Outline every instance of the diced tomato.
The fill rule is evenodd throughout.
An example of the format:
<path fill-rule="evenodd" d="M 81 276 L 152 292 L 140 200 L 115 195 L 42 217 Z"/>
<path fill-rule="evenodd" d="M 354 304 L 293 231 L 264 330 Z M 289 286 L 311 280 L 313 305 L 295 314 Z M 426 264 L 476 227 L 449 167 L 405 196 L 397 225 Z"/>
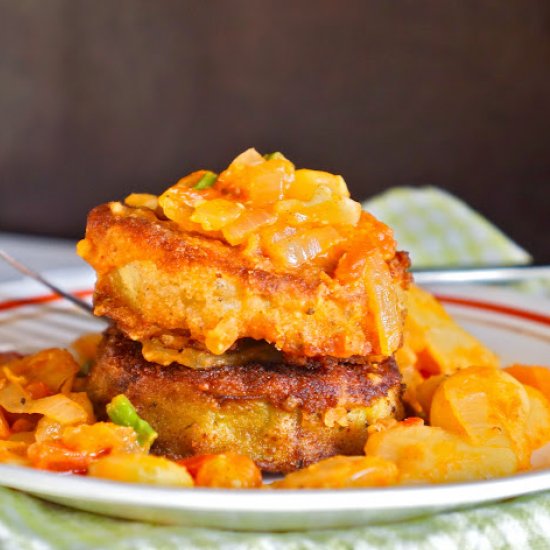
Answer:
<path fill-rule="evenodd" d="M 177 461 L 178 464 L 184 466 L 188 471 L 193 478 L 195 478 L 198 472 L 203 465 L 210 460 L 218 456 L 214 454 L 204 454 L 202 455 L 197 455 L 182 459 Z"/>
<path fill-rule="evenodd" d="M 38 399 L 50 396 L 55 393 L 44 383 L 40 381 L 36 381 L 29 384 L 25 387 L 25 391 L 30 395 L 32 399 Z"/>
<path fill-rule="evenodd" d="M 105 453 L 90 454 L 80 451 L 69 449 L 60 442 L 56 441 L 50 441 L 42 443 L 36 443 L 30 446 L 28 450 L 28 458 L 30 459 L 32 466 L 41 469 L 61 472 L 62 471 L 77 473 L 81 473 L 86 470 L 93 459 Z"/>
<path fill-rule="evenodd" d="M 4 413 L 3 409 L 0 408 L 0 439 L 6 439 L 10 434 L 10 429 L 9 424 Z"/>
<path fill-rule="evenodd" d="M 241 155 L 220 175 L 218 180 L 220 190 L 239 200 L 243 200 L 254 207 L 265 207 L 271 205 L 275 202 L 284 198 L 285 191 L 294 179 L 294 167 L 291 162 L 283 158 L 265 160 L 255 152 L 250 154 L 245 158 Z"/>
<path fill-rule="evenodd" d="M 26 415 L 19 418 L 12 424 L 11 429 L 12 433 L 28 432 L 33 430 L 36 426 L 36 421 L 34 421 L 30 418 L 27 417 L 31 415 Z"/>

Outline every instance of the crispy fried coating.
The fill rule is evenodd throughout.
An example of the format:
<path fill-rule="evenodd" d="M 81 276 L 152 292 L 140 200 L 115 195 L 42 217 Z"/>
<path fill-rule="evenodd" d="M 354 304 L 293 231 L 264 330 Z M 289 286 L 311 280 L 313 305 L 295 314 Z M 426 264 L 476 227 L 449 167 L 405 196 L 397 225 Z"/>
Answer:
<path fill-rule="evenodd" d="M 401 292 L 407 281 L 408 260 L 405 254 L 398 254 L 386 260 L 380 255 L 371 257 L 364 276 L 346 280 L 333 276 L 312 263 L 293 270 L 282 270 L 260 255 L 249 254 L 240 247 L 231 246 L 221 240 L 183 230 L 174 223 L 157 217 L 153 211 L 142 208 L 130 208 L 118 203 L 109 203 L 95 208 L 89 215 L 85 241 L 81 241 L 78 251 L 97 271 L 97 280 L 94 301 L 96 314 L 108 316 L 131 339 L 143 342 L 168 336 L 188 337 L 202 344 L 213 354 L 222 354 L 238 340 L 246 337 L 269 342 L 285 353 L 305 357 L 328 356 L 341 358 L 372 355 L 391 356 L 400 345 L 404 307 Z M 364 265 L 349 259 L 349 270 Z"/>
<path fill-rule="evenodd" d="M 361 454 L 367 435 L 367 426 L 377 420 L 401 416 L 401 386 L 399 373 L 392 358 L 379 364 L 353 364 L 331 362 L 312 368 L 297 367 L 283 363 L 274 365 L 252 364 L 203 370 L 193 370 L 176 364 L 166 367 L 146 362 L 142 356 L 140 346 L 113 328 L 107 331 L 100 347 L 97 361 L 88 378 L 87 389 L 101 416 L 105 406 L 116 394 L 125 393 L 141 415 L 160 433 L 153 451 L 175 457 L 232 451 L 250 456 L 263 470 L 270 472 L 288 472 L 335 454 Z"/>

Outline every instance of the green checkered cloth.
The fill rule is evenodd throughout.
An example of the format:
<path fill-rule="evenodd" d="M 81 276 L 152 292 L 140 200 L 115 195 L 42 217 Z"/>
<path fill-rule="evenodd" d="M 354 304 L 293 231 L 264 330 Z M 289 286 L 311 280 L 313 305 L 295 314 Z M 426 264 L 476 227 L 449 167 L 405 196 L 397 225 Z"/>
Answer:
<path fill-rule="evenodd" d="M 241 533 L 218 530 L 152 525 L 108 518 L 46 503 L 26 495 L 5 489 L 0 489 L 0 547 L 6 550 L 82 550 L 95 549 L 124 550 L 195 550 L 214 549 L 249 550 L 311 550 L 316 548 L 346 550 L 390 549 L 395 550 L 499 550 L 548 549 L 550 545 L 548 526 L 550 522 L 550 494 L 546 493 L 459 512 L 451 512 L 385 526 L 375 526 L 341 530 L 287 533 Z"/>
<path fill-rule="evenodd" d="M 50 504 L 18 492 L 0 488 L 0 547 L 6 549 L 128 549 L 207 549 L 220 548 L 265 550 L 326 548 L 343 549 L 363 549 L 388 548 L 397 550 L 418 549 L 434 550 L 550 548 L 550 492 L 457 512 L 444 513 L 391 525 L 370 526 L 338 531 L 321 531 L 298 533 L 241 533 L 218 530 L 160 526 L 103 517 Z M 400 248 L 410 251 L 415 267 L 487 264 L 520 264 L 530 261 L 529 255 L 478 214 L 456 198 L 438 189 L 429 187 L 424 189 L 396 188 L 366 202 L 364 207 L 394 228 Z"/>
<path fill-rule="evenodd" d="M 415 268 L 430 267 L 485 266 L 526 264 L 531 261 L 530 255 L 518 246 L 487 220 L 456 197 L 440 189 L 432 187 L 415 188 L 400 187 L 394 188 L 363 203 L 363 208 L 371 213 L 394 229 L 396 239 L 400 248 L 409 252 L 413 264 Z"/>

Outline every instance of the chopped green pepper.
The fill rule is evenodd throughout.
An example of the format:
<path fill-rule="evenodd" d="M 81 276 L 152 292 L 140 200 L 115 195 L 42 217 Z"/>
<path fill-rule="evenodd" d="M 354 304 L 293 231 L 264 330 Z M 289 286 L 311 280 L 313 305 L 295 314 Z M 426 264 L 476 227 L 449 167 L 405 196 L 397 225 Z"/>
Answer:
<path fill-rule="evenodd" d="M 83 377 L 87 376 L 94 362 L 91 359 L 86 361 L 80 366 L 79 373 L 78 371 L 77 376 L 82 377 Z"/>
<path fill-rule="evenodd" d="M 193 189 L 200 190 L 206 189 L 212 187 L 217 180 L 218 176 L 217 174 L 210 171 L 207 171 L 201 178 L 193 188 Z"/>
<path fill-rule="evenodd" d="M 107 413 L 112 422 L 118 425 L 132 427 L 135 431 L 138 437 L 138 442 L 143 446 L 149 448 L 156 439 L 158 435 L 148 422 L 141 418 L 128 398 L 124 394 L 120 394 L 113 398 L 106 408 Z"/>
<path fill-rule="evenodd" d="M 278 152 L 274 152 L 272 153 L 271 153 L 263 155 L 264 159 L 267 160 L 273 160 L 286 159 L 282 153 Z"/>

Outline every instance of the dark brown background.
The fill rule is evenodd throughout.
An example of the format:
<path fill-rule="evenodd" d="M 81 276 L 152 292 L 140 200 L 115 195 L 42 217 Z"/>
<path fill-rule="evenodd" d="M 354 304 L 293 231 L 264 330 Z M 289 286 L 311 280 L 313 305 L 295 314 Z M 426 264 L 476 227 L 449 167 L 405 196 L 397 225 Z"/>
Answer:
<path fill-rule="evenodd" d="M 254 145 L 262 151 L 281 150 L 300 165 L 343 173 L 355 196 L 366 197 L 392 185 L 432 183 L 448 189 L 478 208 L 542 261 L 550 261 L 550 2 L 546 0 L 379 0 L 286 2 L 281 0 L 203 1 L 89 0 L 0 0 L 0 230 L 34 232 L 75 237 L 82 234 L 86 211 L 95 204 L 136 191 L 159 191 L 188 171 L 201 166 L 218 170 L 242 149 Z"/>

